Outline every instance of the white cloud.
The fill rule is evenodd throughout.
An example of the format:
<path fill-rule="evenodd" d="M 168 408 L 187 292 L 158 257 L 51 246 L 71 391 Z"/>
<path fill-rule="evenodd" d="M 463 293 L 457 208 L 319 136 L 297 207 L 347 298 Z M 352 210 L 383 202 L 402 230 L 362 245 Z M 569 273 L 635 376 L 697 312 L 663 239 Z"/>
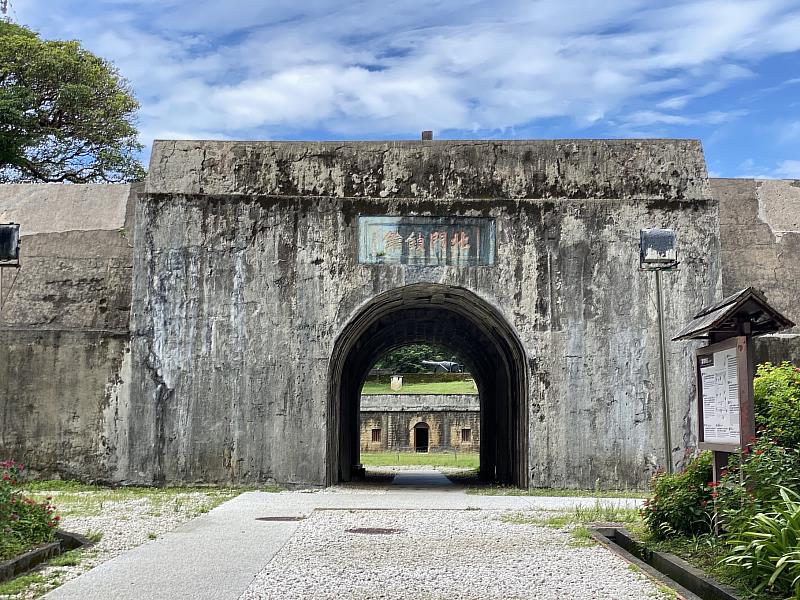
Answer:
<path fill-rule="evenodd" d="M 784 144 L 797 144 L 800 139 L 800 120 L 796 120 L 792 121 L 782 122 L 776 125 L 778 140 Z"/>
<path fill-rule="evenodd" d="M 739 165 L 739 177 L 759 179 L 800 179 L 800 160 L 784 160 L 780 162 L 775 166 L 771 168 L 760 165 L 750 157 Z"/>
<path fill-rule="evenodd" d="M 720 124 L 743 116 L 743 111 L 687 112 L 693 101 L 752 75 L 752 62 L 768 54 L 800 50 L 800 5 L 794 0 L 682 0 L 664 8 L 645 0 L 598 3 L 587 0 L 498 0 L 492 4 L 470 0 L 372 2 L 363 0 L 342 3 L 326 0 L 257 2 L 197 0 L 109 0 L 94 2 L 29 0 L 18 7 L 19 18 L 50 37 L 77 37 L 97 53 L 112 59 L 131 81 L 141 102 L 142 141 L 177 133 L 187 137 L 256 137 L 313 130 L 368 137 L 430 129 L 511 131 L 546 118 L 563 117 L 583 128 L 604 121 L 622 125 L 624 132 L 658 133 L 660 128 Z"/>
<path fill-rule="evenodd" d="M 782 178 L 796 179 L 800 179 L 800 160 L 785 160 L 780 163 L 775 171 L 775 176 Z"/>

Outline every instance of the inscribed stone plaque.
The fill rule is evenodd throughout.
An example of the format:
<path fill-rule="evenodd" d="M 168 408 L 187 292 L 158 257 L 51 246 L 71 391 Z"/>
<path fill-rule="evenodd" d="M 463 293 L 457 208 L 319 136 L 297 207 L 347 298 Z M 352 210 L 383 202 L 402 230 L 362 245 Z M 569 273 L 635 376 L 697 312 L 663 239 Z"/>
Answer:
<path fill-rule="evenodd" d="M 740 444 L 740 405 L 738 379 L 737 351 L 735 347 L 717 352 L 709 356 L 701 357 L 700 368 L 702 382 L 703 442 L 710 443 L 736 445 Z"/>
<path fill-rule="evenodd" d="M 360 263 L 379 264 L 400 264 L 420 266 L 483 266 L 495 264 L 495 224 L 493 219 L 461 217 L 407 217 L 385 216 L 361 216 L 359 220 L 359 241 L 358 258 Z"/>

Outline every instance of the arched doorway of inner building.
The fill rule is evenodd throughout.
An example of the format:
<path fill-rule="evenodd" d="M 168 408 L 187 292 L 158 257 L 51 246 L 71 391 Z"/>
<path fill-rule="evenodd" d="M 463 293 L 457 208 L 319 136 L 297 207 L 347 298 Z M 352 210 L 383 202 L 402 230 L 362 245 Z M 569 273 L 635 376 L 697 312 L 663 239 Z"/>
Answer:
<path fill-rule="evenodd" d="M 413 444 L 415 452 L 420 452 L 427 453 L 429 448 L 429 426 L 423 422 L 418 422 L 413 429 L 413 438 L 414 436 Z"/>
<path fill-rule="evenodd" d="M 359 422 L 361 388 L 370 369 L 378 357 L 390 350 L 410 344 L 425 343 L 447 346 L 463 356 L 479 390 L 481 419 L 480 474 L 484 480 L 527 487 L 528 424 L 527 393 L 528 387 L 527 360 L 521 343 L 513 330 L 497 309 L 476 294 L 463 288 L 438 284 L 414 284 L 395 289 L 375 297 L 352 318 L 337 339 L 331 358 L 329 374 L 328 437 L 326 479 L 328 485 L 349 480 L 354 476 L 354 466 L 360 463 Z"/>

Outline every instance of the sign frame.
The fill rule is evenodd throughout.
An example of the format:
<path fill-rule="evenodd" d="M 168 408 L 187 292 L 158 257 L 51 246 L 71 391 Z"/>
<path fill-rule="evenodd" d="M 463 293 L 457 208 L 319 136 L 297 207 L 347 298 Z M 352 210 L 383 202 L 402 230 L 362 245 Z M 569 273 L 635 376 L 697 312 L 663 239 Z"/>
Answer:
<path fill-rule="evenodd" d="M 698 443 L 699 449 L 730 453 L 735 452 L 746 445 L 755 436 L 755 427 L 753 409 L 753 369 L 751 357 L 752 351 L 752 343 L 749 335 L 732 337 L 696 350 L 695 355 L 695 364 L 697 387 Z M 702 376 L 701 363 L 702 358 L 712 356 L 716 353 L 732 349 L 736 350 L 737 377 L 739 412 L 739 444 L 705 442 Z"/>
<path fill-rule="evenodd" d="M 491 217 L 479 217 L 452 215 L 441 216 L 433 215 L 376 215 L 358 214 L 356 260 L 361 265 L 399 265 L 407 267 L 491 267 L 495 265 L 497 240 L 495 219 Z M 388 243 L 385 236 L 392 236 Z M 389 242 L 393 243 L 389 251 Z"/>

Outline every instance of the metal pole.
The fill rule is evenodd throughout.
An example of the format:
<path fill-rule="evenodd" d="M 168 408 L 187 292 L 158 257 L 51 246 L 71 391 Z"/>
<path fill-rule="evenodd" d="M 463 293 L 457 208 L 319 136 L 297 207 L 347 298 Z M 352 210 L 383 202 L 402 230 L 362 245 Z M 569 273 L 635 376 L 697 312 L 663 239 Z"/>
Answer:
<path fill-rule="evenodd" d="M 667 473 L 672 474 L 674 470 L 673 466 L 671 428 L 670 417 L 669 392 L 667 376 L 667 369 L 666 352 L 664 332 L 664 321 L 662 301 L 661 278 L 661 270 L 655 270 L 656 282 L 657 309 L 658 317 L 659 349 L 662 394 L 663 400 L 664 445 Z"/>

